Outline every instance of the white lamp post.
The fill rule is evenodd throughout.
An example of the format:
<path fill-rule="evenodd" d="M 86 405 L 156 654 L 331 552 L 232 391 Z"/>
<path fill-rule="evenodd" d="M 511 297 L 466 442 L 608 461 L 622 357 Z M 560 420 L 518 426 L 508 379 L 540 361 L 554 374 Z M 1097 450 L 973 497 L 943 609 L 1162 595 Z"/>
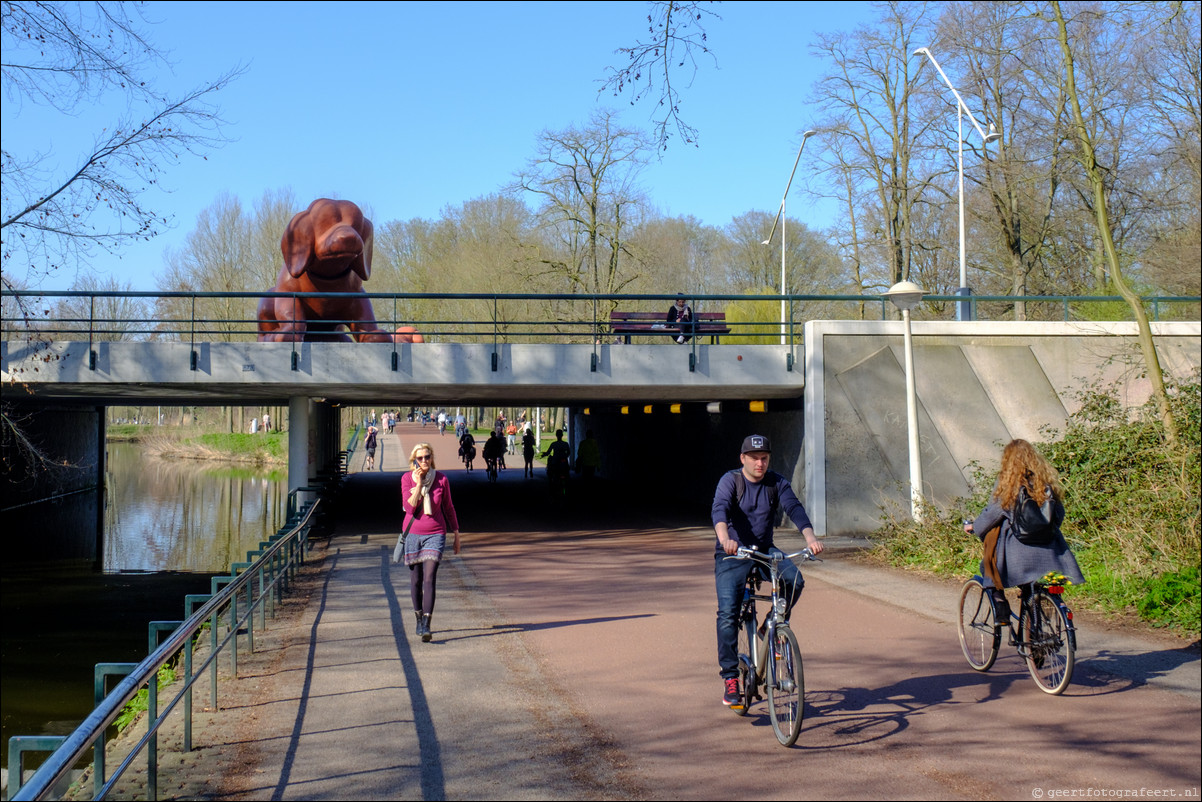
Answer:
<path fill-rule="evenodd" d="M 958 170 L 959 192 L 959 250 L 960 284 L 957 295 L 964 297 L 957 304 L 956 320 L 972 320 L 971 303 L 966 297 L 972 294 L 967 285 L 964 208 L 963 131 L 963 118 L 966 113 L 982 139 L 983 145 L 1001 138 L 992 122 L 990 126 L 990 131 L 987 135 L 964 103 L 961 97 L 927 47 L 914 50 L 914 55 L 924 54 L 928 57 L 957 100 L 958 110 Z"/>
<path fill-rule="evenodd" d="M 761 243 L 766 246 L 770 243 L 778 221 L 782 230 L 781 268 L 781 296 L 787 294 L 786 275 L 786 244 L 784 219 L 786 208 L 786 199 L 802 153 L 807 139 L 817 132 L 813 130 L 809 130 L 803 133 L 797 156 L 778 210 L 778 214 L 768 238 Z M 786 301 L 782 297 L 781 304 L 781 345 L 787 344 L 786 325 Z"/>
<path fill-rule="evenodd" d="M 906 379 L 908 444 L 910 484 L 911 514 L 914 522 L 922 522 L 922 497 L 923 484 L 918 429 L 917 403 L 914 370 L 910 311 L 922 301 L 924 291 L 913 282 L 903 281 L 892 286 L 885 295 L 902 312 L 904 324 L 904 355 Z"/>

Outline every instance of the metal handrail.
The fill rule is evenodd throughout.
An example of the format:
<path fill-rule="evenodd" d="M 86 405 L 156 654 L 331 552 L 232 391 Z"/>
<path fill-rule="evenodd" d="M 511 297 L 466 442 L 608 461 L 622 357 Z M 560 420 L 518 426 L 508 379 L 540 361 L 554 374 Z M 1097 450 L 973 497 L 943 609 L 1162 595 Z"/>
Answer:
<path fill-rule="evenodd" d="M 157 671 L 182 650 L 192 648 L 192 639 L 205 623 L 211 623 L 216 642 L 216 624 L 219 613 L 228 606 L 231 610 L 229 632 L 220 643 L 215 643 L 203 663 L 185 680 L 173 699 L 147 725 L 147 732 L 102 786 L 103 777 L 98 776 L 96 799 L 103 799 L 140 751 L 156 741 L 157 731 L 182 698 L 191 694 L 192 687 L 208 668 L 216 674 L 215 662 L 224 648 L 233 643 L 232 658 L 236 667 L 238 634 L 244 623 L 249 633 L 256 610 L 268 597 L 266 591 L 271 590 L 303 561 L 308 531 L 320 499 L 309 506 L 291 529 L 276 536 L 271 544 L 247 567 L 240 571 L 234 566 L 227 586 L 212 595 L 204 604 L 177 627 L 110 692 L 80 725 L 13 795 L 14 800 L 44 799 L 90 748 L 105 749 L 104 733 L 143 686 L 157 689 Z M 237 597 L 243 590 L 253 599 L 239 618 Z M 151 779 L 157 776 L 155 746 L 148 753 Z M 151 781 L 147 789 L 149 799 L 157 798 L 157 790 Z M 265 585 L 262 576 L 267 572 L 274 574 L 271 582 Z M 256 599 L 252 582 L 257 579 L 259 593 Z M 282 561 L 282 552 L 290 556 Z M 20 771 L 19 765 L 9 769 Z"/>
<path fill-rule="evenodd" d="M 195 345 L 210 339 L 257 337 L 258 323 L 251 303 L 266 298 L 318 299 L 323 298 L 364 298 L 389 311 L 376 322 L 388 330 L 414 323 L 427 340 L 467 338 L 495 344 L 545 338 L 561 342 L 565 335 L 595 344 L 609 328 L 608 311 L 674 301 L 676 294 L 463 293 L 352 293 L 71 291 L 3 290 L 2 299 L 88 299 L 89 312 L 72 316 L 70 312 L 27 320 L 11 315 L 2 320 L 0 334 L 6 338 L 29 335 L 86 337 L 92 344 L 109 334 L 131 339 L 165 338 Z M 879 306 L 879 320 L 893 314 L 885 295 L 784 295 L 697 294 L 691 297 L 696 307 L 735 302 L 787 302 L 790 339 L 797 334 L 797 315 L 806 303 L 851 304 L 855 309 Z M 1061 320 L 1073 320 L 1073 307 L 1085 304 L 1114 304 L 1125 311 L 1127 303 L 1119 296 L 1048 295 L 1044 296 L 976 295 L 969 297 L 974 318 L 988 304 L 1058 305 Z M 101 298 L 182 300 L 180 316 L 98 317 L 95 301 Z M 575 313 L 558 319 L 506 318 L 504 301 L 570 302 Z M 420 319 L 398 316 L 398 303 L 402 301 L 418 306 L 446 301 L 467 304 L 465 314 L 451 317 L 430 314 Z M 1164 307 L 1183 306 L 1196 319 L 1200 296 L 1149 296 L 1142 299 L 1157 321 Z M 733 336 L 776 336 L 781 321 L 768 320 L 728 321 Z M 213 300 L 245 302 L 245 316 L 197 317 L 197 302 Z M 966 299 L 958 295 L 927 295 L 924 304 L 947 304 L 949 309 Z M 481 304 L 482 310 L 473 313 L 471 304 Z M 335 320 L 332 324 L 352 322 Z"/>

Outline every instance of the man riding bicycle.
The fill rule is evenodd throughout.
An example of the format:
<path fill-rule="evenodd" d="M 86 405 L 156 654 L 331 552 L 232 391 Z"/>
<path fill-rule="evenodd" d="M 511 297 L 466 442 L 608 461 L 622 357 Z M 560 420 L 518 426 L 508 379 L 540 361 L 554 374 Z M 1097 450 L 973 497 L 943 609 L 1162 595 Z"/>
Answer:
<path fill-rule="evenodd" d="M 718 601 L 717 624 L 718 659 L 724 686 L 723 704 L 729 706 L 738 703 L 740 698 L 737 645 L 739 609 L 747 579 L 757 565 L 751 560 L 726 559 L 736 554 L 739 547 L 753 547 L 766 554 L 778 551 L 773 543 L 774 521 L 777 509 L 781 508 L 803 534 L 811 551 L 815 554 L 823 552 L 823 545 L 816 537 L 805 509 L 784 477 L 768 469 L 771 450 L 769 438 L 762 435 L 750 435 L 743 440 L 740 457 L 742 467 L 725 473 L 718 482 L 711 510 L 717 541 L 715 547 L 715 581 Z M 788 600 L 786 618 L 802 592 L 804 581 L 799 570 L 791 561 L 785 560 L 780 566 Z"/>
<path fill-rule="evenodd" d="M 554 481 L 560 478 L 566 478 L 570 468 L 570 446 L 563 439 L 563 429 L 557 429 L 555 433 L 556 438 L 540 456 L 544 458 L 550 457 L 546 462 L 548 478 Z"/>
<path fill-rule="evenodd" d="M 500 466 L 500 462 L 505 449 L 505 444 L 498 432 L 492 431 L 483 448 L 483 456 L 486 462 L 486 468 L 490 474 L 490 476 L 496 472 Z"/>

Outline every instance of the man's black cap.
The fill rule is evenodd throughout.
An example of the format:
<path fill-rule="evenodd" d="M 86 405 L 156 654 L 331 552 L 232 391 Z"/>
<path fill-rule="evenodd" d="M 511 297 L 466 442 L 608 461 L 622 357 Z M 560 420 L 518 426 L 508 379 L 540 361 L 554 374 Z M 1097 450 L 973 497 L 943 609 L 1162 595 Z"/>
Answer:
<path fill-rule="evenodd" d="M 745 438 L 742 445 L 741 453 L 745 453 L 753 451 L 758 451 L 771 452 L 771 445 L 768 437 L 761 435 L 750 435 Z"/>

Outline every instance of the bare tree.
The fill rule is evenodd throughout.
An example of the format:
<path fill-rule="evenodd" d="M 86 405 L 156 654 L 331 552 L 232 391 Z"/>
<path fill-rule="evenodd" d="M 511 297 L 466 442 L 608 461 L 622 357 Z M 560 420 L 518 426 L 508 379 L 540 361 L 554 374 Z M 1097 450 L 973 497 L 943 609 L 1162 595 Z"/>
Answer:
<path fill-rule="evenodd" d="M 543 229 L 554 244 L 554 250 L 540 257 L 545 273 L 558 283 L 557 292 L 618 293 L 635 278 L 635 262 L 630 257 L 626 240 L 639 222 L 644 205 L 637 183 L 651 145 L 640 131 L 619 127 L 612 111 L 598 111 L 585 129 L 570 128 L 559 132 L 545 132 L 539 137 L 538 154 L 518 176 L 510 191 L 532 194 L 540 203 L 539 212 Z"/>
<path fill-rule="evenodd" d="M 5 1 L 0 6 L 0 41 L 3 53 L 2 82 L 6 103 L 18 105 L 16 124 L 5 125 L 0 153 L 0 286 L 7 290 L 38 283 L 61 268 L 82 266 L 97 248 L 111 252 L 128 242 L 153 236 L 168 223 L 142 198 L 146 186 L 157 183 L 165 168 L 185 153 L 199 154 L 222 141 L 221 120 L 208 98 L 240 74 L 237 68 L 180 97 L 169 98 L 156 93 L 142 75 L 150 65 L 164 65 L 165 58 L 138 29 L 125 4 Z M 10 144 L 25 105 L 48 107 L 64 116 L 63 130 L 76 129 L 75 117 L 89 105 L 106 108 L 125 106 L 125 114 L 97 132 L 92 147 L 79 155 L 72 166 L 60 171 L 41 153 L 18 153 Z M 22 431 L 22 418 L 6 403 L 0 413 L 0 435 L 5 443 L 5 474 L 20 478 L 28 472 L 51 472 L 61 467 Z M 31 309 L 27 306 L 18 311 L 31 323 Z M 34 337 L 36 325 L 27 327 Z"/>
<path fill-rule="evenodd" d="M 927 3 L 882 3 L 882 17 L 876 26 L 862 28 L 853 33 L 819 34 L 812 50 L 831 65 L 815 87 L 814 99 L 831 117 L 821 128 L 850 138 L 852 145 L 843 145 L 838 158 L 841 183 L 851 181 L 863 212 L 858 234 L 884 251 L 888 285 L 910 278 L 913 242 L 912 221 L 913 209 L 931 184 L 935 170 L 920 148 L 933 115 L 912 111 L 918 79 L 917 64 L 909 57 L 914 49 L 928 39 Z"/>
<path fill-rule="evenodd" d="M 71 290 L 89 294 L 61 297 L 57 302 L 53 317 L 59 330 L 49 335 L 55 340 L 86 340 L 94 342 L 118 342 L 147 339 L 151 307 L 144 298 L 132 295 L 132 286 L 127 280 L 123 285 L 115 278 L 99 279 L 93 276 L 81 276 Z"/>
<path fill-rule="evenodd" d="M 250 259 L 251 243 L 256 222 L 243 212 L 239 199 L 229 194 L 223 194 L 199 214 L 195 229 L 189 234 L 183 247 L 167 254 L 168 271 L 159 280 L 159 289 L 168 292 L 232 293 L 246 291 L 245 279 Z M 186 309 L 180 306 L 181 299 L 164 298 L 161 304 L 161 317 L 197 322 L 196 336 L 203 340 L 238 341 L 252 340 L 256 337 L 255 310 L 258 302 L 253 298 L 216 297 L 195 299 Z"/>
<path fill-rule="evenodd" d="M 124 100 L 125 115 L 99 131 L 90 150 L 79 155 L 73 167 L 57 170 L 43 154 L 16 154 L 5 139 L 0 172 L 3 185 L 0 224 L 3 246 L 3 286 L 9 287 L 16 266 L 38 280 L 63 267 L 79 266 L 98 248 L 111 252 L 129 241 L 152 237 L 168 223 L 142 197 L 147 186 L 157 183 L 165 169 L 184 153 L 198 154 L 222 142 L 220 118 L 208 98 L 240 74 L 237 68 L 178 98 L 158 95 L 141 74 L 152 65 L 166 64 L 164 57 L 141 33 L 123 3 L 6 2 L 2 5 L 3 87 L 7 102 L 49 106 L 69 119 L 89 104 L 114 105 L 114 94 Z"/>
<path fill-rule="evenodd" d="M 1062 55 L 1066 87 L 1079 148 L 1078 159 L 1092 190 L 1095 221 L 1112 281 L 1119 293 L 1130 306 L 1138 326 L 1140 344 L 1147 372 L 1165 431 L 1166 440 L 1170 446 L 1176 447 L 1178 440 L 1177 426 L 1167 395 L 1162 371 L 1148 319 L 1141 300 L 1129 284 L 1124 274 L 1112 231 L 1103 168 L 1098 161 L 1094 138 L 1087 124 L 1080 100 L 1076 77 L 1073 40 L 1070 35 L 1069 26 L 1058 0 L 1051 0 L 1050 6 Z"/>
<path fill-rule="evenodd" d="M 657 113 L 652 115 L 658 150 L 666 150 L 673 128 L 684 143 L 697 145 L 698 130 L 685 122 L 680 113 L 682 99 L 678 85 L 690 86 L 698 70 L 697 57 L 702 54 L 717 63 L 709 46 L 705 23 L 712 19 L 721 19 L 703 1 L 675 2 L 671 0 L 658 0 L 651 3 L 647 19 L 647 39 L 614 51 L 626 59 L 624 67 L 611 67 L 601 91 L 610 90 L 615 97 L 629 90 L 632 105 L 650 96 L 655 100 Z M 687 70 L 688 76 L 678 81 L 676 75 L 679 70 Z"/>
<path fill-rule="evenodd" d="M 723 232 L 717 227 L 706 225 L 692 216 L 682 217 L 649 217 L 633 233 L 627 243 L 638 262 L 638 279 L 627 286 L 630 292 L 663 293 L 665 288 L 688 294 L 718 294 L 730 292 L 730 285 L 725 272 L 727 241 Z"/>

